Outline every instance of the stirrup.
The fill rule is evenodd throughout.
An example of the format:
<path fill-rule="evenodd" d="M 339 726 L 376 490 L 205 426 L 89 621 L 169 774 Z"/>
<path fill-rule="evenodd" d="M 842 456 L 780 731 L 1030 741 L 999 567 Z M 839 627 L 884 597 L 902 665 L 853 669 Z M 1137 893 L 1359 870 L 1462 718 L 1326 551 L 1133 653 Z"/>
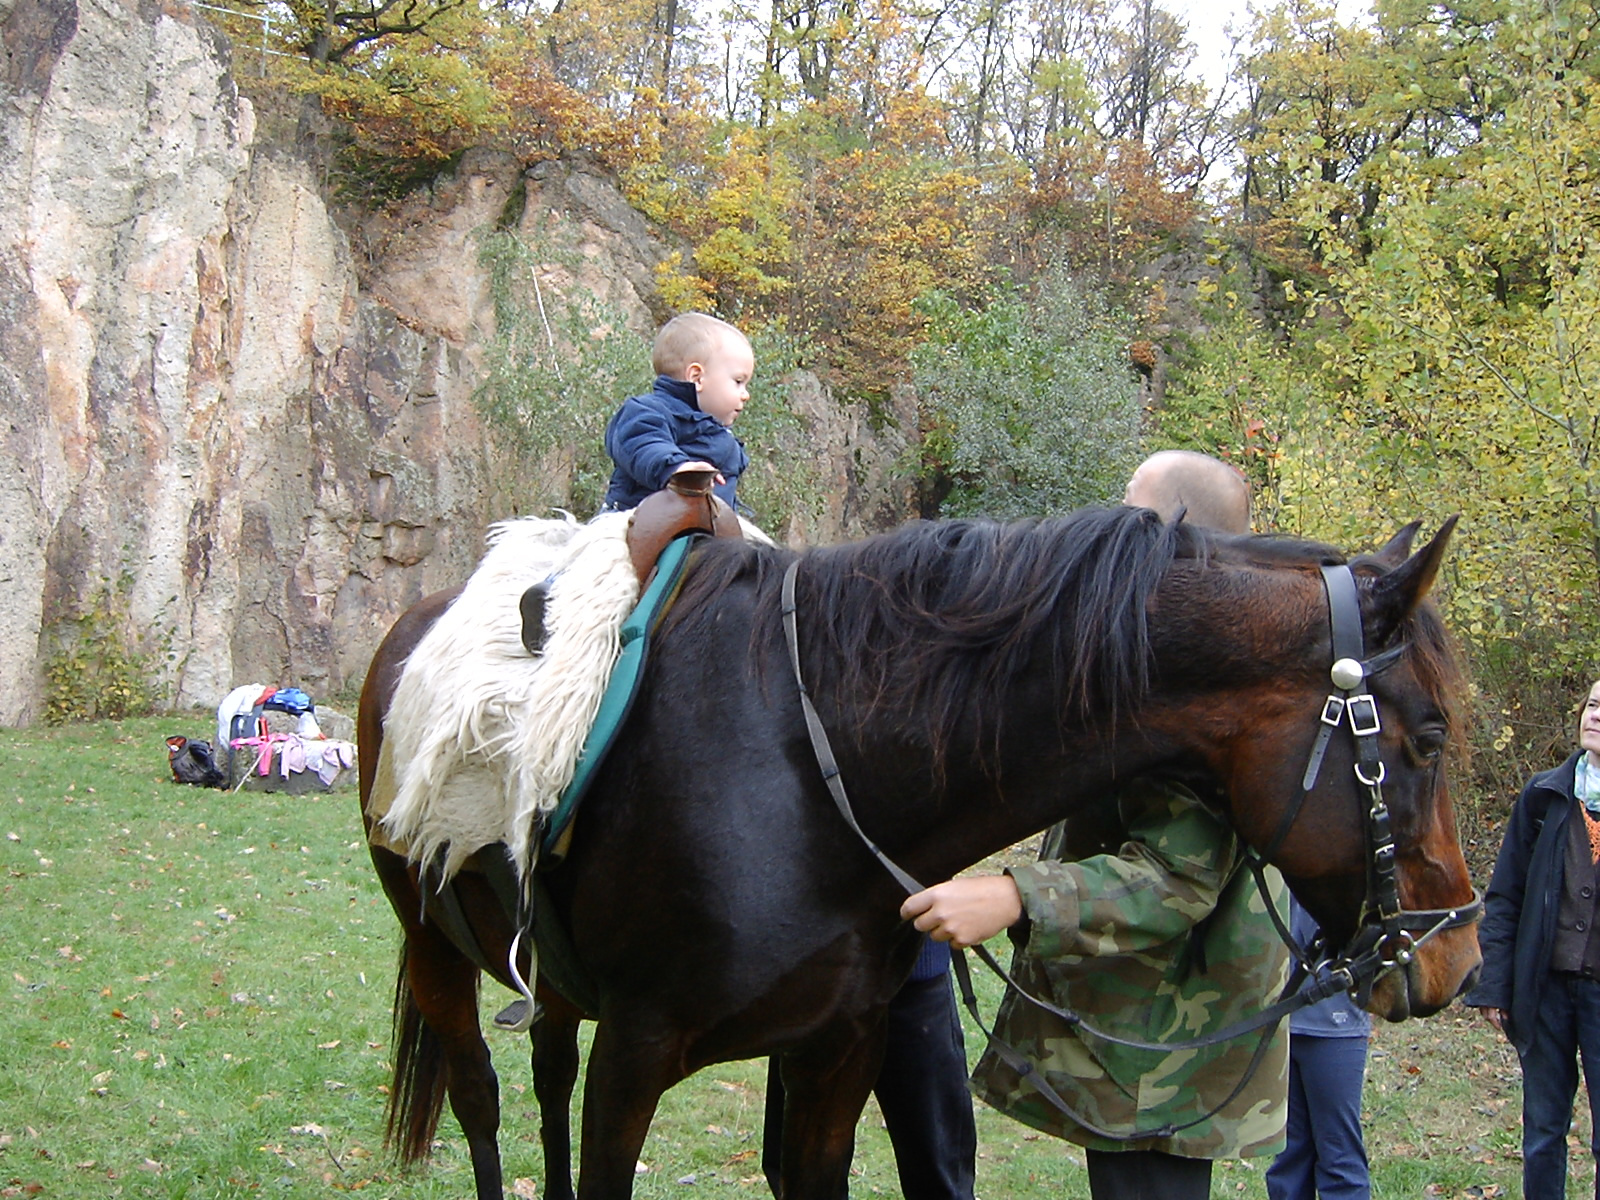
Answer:
<path fill-rule="evenodd" d="M 520 928 L 513 939 L 508 952 L 508 972 L 515 990 L 521 993 L 521 998 L 501 1011 L 494 1020 L 495 1026 L 513 1032 L 525 1032 L 542 1014 L 542 1007 L 536 999 L 531 988 L 518 969 L 517 962 L 520 944 L 525 930 Z M 537 946 L 530 940 L 530 975 L 537 977 Z M 511 1010 L 519 1008 L 521 1012 L 514 1015 Z M 501 1017 L 507 1018 L 507 1022 L 503 1023 Z"/>
<path fill-rule="evenodd" d="M 524 1032 L 543 1015 L 543 1006 L 536 1000 L 531 1003 L 524 997 L 518 997 L 493 1017 L 493 1024 L 496 1028 L 512 1032 Z"/>

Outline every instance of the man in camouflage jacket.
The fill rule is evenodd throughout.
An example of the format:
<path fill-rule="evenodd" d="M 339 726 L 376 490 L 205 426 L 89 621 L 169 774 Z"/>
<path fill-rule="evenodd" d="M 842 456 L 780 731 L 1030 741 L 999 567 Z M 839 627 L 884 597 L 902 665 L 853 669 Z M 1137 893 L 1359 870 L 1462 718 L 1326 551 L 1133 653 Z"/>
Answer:
<path fill-rule="evenodd" d="M 1258 1011 L 1283 990 L 1289 959 L 1251 873 L 1240 864 L 1240 845 L 1224 822 L 1181 785 L 1152 778 L 1136 781 L 1117 796 L 1128 839 L 1119 853 L 1063 862 L 1063 826 L 1051 831 L 1041 861 L 1011 871 L 1025 915 L 1010 931 L 1017 945 L 1012 971 L 1025 988 L 1116 1036 L 1152 1042 L 1185 1041 L 1225 1027 Z M 1101 1151 L 1153 1150 L 1194 1159 L 1274 1154 L 1282 1148 L 1286 1115 L 1287 1031 L 1247 1035 L 1200 1049 L 1167 1053 L 1122 1047 L 1068 1028 L 1062 1020 L 1008 994 L 997 1019 L 997 1035 L 1034 1062 L 1083 1123 L 1060 1112 L 994 1052 L 988 1050 L 973 1073 L 978 1097 L 1032 1127 Z M 1123 1141 L 1097 1136 L 1086 1125 L 1125 1136 L 1179 1125 L 1172 1133 Z M 1273 902 L 1284 910 L 1286 890 L 1273 871 Z M 1264 1035 L 1268 1043 L 1253 1071 L 1249 1069 Z"/>
<path fill-rule="evenodd" d="M 1117 820 L 1106 831 L 1087 831 L 1079 821 L 1050 831 L 1040 861 L 999 876 L 966 877 L 938 885 L 907 899 L 901 913 L 934 938 L 970 946 L 1008 928 L 1016 947 L 1011 972 L 1026 989 L 1115 1036 L 1151 1042 L 1183 1042 L 1230 1025 L 1276 1000 L 1288 977 L 1288 958 L 1251 873 L 1240 862 L 1241 846 L 1226 823 L 1186 785 L 1149 776 L 1129 782 L 1116 795 Z M 1206 1200 L 1214 1157 L 1272 1155 L 1283 1147 L 1287 1104 L 1287 1030 L 1280 1027 L 1193 1050 L 1146 1051 L 1116 1046 L 1008 994 L 997 1017 L 997 1035 L 1031 1060 L 1072 1112 L 1063 1114 L 991 1048 L 973 1072 L 978 1097 L 1028 1125 L 1086 1146 L 1092 1195 L 1119 1200 Z M 1154 507 L 1170 520 L 1180 508 L 1205 511 L 1205 523 L 1234 533 L 1248 530 L 1248 495 L 1230 467 L 1199 455 L 1166 454 L 1147 460 L 1128 487 L 1128 502 Z M 1267 871 L 1272 900 L 1286 919 L 1286 897 L 1280 875 Z"/>

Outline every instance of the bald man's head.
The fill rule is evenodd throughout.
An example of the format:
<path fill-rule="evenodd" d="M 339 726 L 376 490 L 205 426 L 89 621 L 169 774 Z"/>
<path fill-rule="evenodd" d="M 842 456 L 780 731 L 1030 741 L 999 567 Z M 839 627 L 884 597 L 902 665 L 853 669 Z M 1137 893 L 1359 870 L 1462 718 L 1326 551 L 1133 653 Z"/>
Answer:
<path fill-rule="evenodd" d="M 1250 531 L 1250 505 L 1248 485 L 1239 470 L 1218 459 L 1192 451 L 1170 450 L 1153 453 L 1138 468 L 1128 483 L 1124 504 L 1152 508 L 1169 522 L 1182 510 L 1186 522 L 1230 534 L 1244 534 Z"/>

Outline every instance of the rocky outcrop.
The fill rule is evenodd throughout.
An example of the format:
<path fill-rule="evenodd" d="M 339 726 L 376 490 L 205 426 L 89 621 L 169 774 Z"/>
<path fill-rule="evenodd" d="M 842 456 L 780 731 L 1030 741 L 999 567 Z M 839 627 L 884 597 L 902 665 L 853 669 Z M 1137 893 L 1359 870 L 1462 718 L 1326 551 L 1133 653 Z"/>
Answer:
<path fill-rule="evenodd" d="M 494 318 L 477 233 L 499 221 L 520 228 L 529 244 L 560 246 L 540 280 L 602 298 L 645 336 L 662 314 L 652 310 L 654 270 L 664 245 L 602 175 L 576 164 L 544 164 L 527 173 L 502 154 L 469 154 L 453 173 L 377 214 L 344 217 L 331 211 L 314 174 L 291 154 L 258 141 L 252 107 L 231 82 L 226 43 L 187 7 L 164 0 L 0 0 L 0 511 L 0 724 L 25 724 L 41 714 L 44 665 L 86 612 L 111 610 L 155 652 L 171 647 L 152 683 L 178 704 L 213 704 L 239 680 L 270 680 L 327 696 L 359 680 L 382 632 L 416 598 L 463 579 L 480 554 L 487 524 L 509 511 L 493 492 L 497 448 L 472 404 Z M 820 445 L 837 447 L 842 461 L 887 461 L 862 445 L 872 439 L 816 389 L 803 406 Z M 880 504 L 839 501 L 804 534 L 820 541 L 858 530 Z M 851 496 L 873 469 L 830 494 Z"/>

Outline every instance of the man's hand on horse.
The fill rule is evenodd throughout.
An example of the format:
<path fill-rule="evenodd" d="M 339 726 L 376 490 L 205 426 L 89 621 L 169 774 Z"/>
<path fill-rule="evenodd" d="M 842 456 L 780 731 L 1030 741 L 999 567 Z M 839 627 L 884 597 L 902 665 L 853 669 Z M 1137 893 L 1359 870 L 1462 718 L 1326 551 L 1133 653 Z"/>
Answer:
<path fill-rule="evenodd" d="M 1022 917 L 1021 898 L 1015 883 L 1009 875 L 964 877 L 939 884 L 908 897 L 901 906 L 899 914 L 935 940 L 950 942 L 958 948 L 965 948 L 982 942 L 1010 927 Z"/>

